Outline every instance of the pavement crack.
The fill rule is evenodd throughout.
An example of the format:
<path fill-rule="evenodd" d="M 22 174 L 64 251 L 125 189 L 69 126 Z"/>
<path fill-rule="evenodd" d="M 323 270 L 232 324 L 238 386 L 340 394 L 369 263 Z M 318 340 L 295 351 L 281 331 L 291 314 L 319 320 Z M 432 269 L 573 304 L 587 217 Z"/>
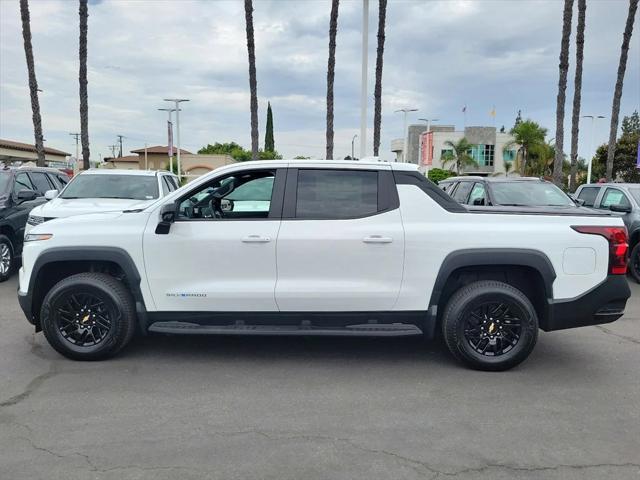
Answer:
<path fill-rule="evenodd" d="M 640 344 L 640 340 L 636 339 L 632 337 L 619 334 L 599 325 L 595 325 L 596 328 L 606 334 L 617 337 L 624 340 L 637 344 Z"/>
<path fill-rule="evenodd" d="M 37 376 L 30 381 L 24 390 L 24 391 L 4 401 L 0 402 L 0 408 L 3 407 L 14 406 L 26 399 L 35 391 L 47 380 L 55 376 L 58 372 L 54 363 L 51 363 L 48 371 Z"/>

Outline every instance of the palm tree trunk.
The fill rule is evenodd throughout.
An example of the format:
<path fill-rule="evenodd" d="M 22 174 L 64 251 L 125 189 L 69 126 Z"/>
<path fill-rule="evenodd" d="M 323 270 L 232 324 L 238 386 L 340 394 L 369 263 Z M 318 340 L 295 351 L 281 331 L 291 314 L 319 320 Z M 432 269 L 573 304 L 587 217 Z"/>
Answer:
<path fill-rule="evenodd" d="M 79 43 L 79 59 L 80 63 L 79 72 L 80 119 L 83 166 L 83 170 L 87 170 L 91 167 L 89 161 L 90 155 L 88 125 L 88 95 L 87 86 L 88 82 L 87 75 L 87 43 L 88 21 L 88 9 L 87 0 L 80 0 L 79 5 L 80 30 Z"/>
<path fill-rule="evenodd" d="M 635 16 L 638 5 L 638 0 L 629 0 L 629 9 L 622 44 L 618 70 L 613 99 L 609 141 L 607 153 L 606 172 L 606 178 L 608 182 L 612 181 L 613 165 L 618 126 L 619 114 L 624 79 L 628 55 L 629 46 L 632 35 Z"/>
<path fill-rule="evenodd" d="M 329 52 L 327 74 L 327 105 L 326 128 L 326 153 L 325 158 L 329 160 L 333 159 L 334 135 L 334 88 L 335 66 L 335 58 L 336 42 L 337 26 L 339 6 L 339 0 L 332 0 L 332 6 L 330 16 L 329 41 Z"/>
<path fill-rule="evenodd" d="M 582 79 L 585 23 L 586 11 L 586 0 L 578 0 L 578 16 L 576 42 L 576 66 L 574 82 L 574 92 L 572 116 L 571 147 L 571 166 L 569 182 L 569 191 L 572 192 L 576 190 L 576 181 L 578 153 L 579 125 L 581 105 L 581 97 Z"/>
<path fill-rule="evenodd" d="M 32 115 L 34 130 L 35 144 L 37 155 L 37 166 L 45 166 L 45 157 L 43 136 L 39 102 L 38 95 L 38 86 L 36 78 L 32 44 L 31 40 L 30 19 L 28 0 L 20 0 L 20 5 L 24 46 L 25 53 L 28 72 L 28 79 L 30 92 L 32 111 Z"/>
<path fill-rule="evenodd" d="M 252 160 L 257 160 L 259 156 L 258 154 L 259 144 L 258 119 L 257 84 L 256 76 L 255 53 L 254 33 L 253 22 L 253 11 L 252 0 L 245 0 L 245 10 L 246 30 L 249 66 L 250 101 L 251 125 Z"/>
<path fill-rule="evenodd" d="M 561 186 L 563 182 L 563 174 L 562 169 L 564 157 L 563 145 L 564 141 L 564 127 L 565 107 L 567 78 L 569 66 L 569 49 L 572 19 L 573 0 L 565 0 L 564 5 L 562 34 L 559 69 L 559 76 L 557 100 L 556 121 L 556 143 L 555 158 L 553 172 L 553 180 L 556 185 Z"/>
<path fill-rule="evenodd" d="M 376 78 L 374 92 L 374 101 L 375 99 L 374 112 L 373 155 L 378 156 L 379 152 L 381 125 L 381 107 L 382 85 L 383 59 L 384 52 L 386 16 L 387 0 L 379 0 L 379 7 L 378 30 L 377 37 L 378 41 L 376 63 Z"/>

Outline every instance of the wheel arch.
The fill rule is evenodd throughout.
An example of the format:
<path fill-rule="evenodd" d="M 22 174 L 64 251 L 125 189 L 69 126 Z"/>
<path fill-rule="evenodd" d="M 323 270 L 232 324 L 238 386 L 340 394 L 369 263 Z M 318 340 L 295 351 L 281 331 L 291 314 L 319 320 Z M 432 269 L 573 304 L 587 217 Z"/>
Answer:
<path fill-rule="evenodd" d="M 141 277 L 133 259 L 125 250 L 117 247 L 87 247 L 61 247 L 48 250 L 42 253 L 35 261 L 30 278 L 28 291 L 31 296 L 31 316 L 37 330 L 40 330 L 39 315 L 42 302 L 48 291 L 60 280 L 74 274 L 95 271 L 108 273 L 124 282 L 130 291 L 134 299 L 139 323 L 143 332 L 146 331 L 146 308 L 140 287 Z"/>
<path fill-rule="evenodd" d="M 429 303 L 429 315 L 436 318 L 431 323 L 435 329 L 440 320 L 444 306 L 453 292 L 462 286 L 473 281 L 488 279 L 504 281 L 520 289 L 530 297 L 538 315 L 541 327 L 545 328 L 550 301 L 553 297 L 553 283 L 556 277 L 556 272 L 548 257 L 540 251 L 529 249 L 513 249 L 489 248 L 487 249 L 468 249 L 451 252 L 444 260 L 436 278 Z"/>

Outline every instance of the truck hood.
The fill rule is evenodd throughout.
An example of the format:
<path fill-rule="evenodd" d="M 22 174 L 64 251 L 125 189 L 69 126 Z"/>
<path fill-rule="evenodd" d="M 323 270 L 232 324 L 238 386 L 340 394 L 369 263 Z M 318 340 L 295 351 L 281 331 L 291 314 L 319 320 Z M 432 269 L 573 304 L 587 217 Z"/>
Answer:
<path fill-rule="evenodd" d="M 65 217 L 92 213 L 107 212 L 121 212 L 125 210 L 142 209 L 154 202 L 158 199 L 149 200 L 129 199 L 112 199 L 98 198 L 72 199 L 56 198 L 48 202 L 35 208 L 31 211 L 31 215 L 44 217 L 48 219 Z"/>
<path fill-rule="evenodd" d="M 556 207 L 552 206 L 501 206 L 465 206 L 472 213 L 482 213 L 521 214 L 540 215 L 577 216 L 600 217 L 605 217 L 618 216 L 611 212 L 604 210 L 598 210 L 585 207 L 560 206 Z"/>

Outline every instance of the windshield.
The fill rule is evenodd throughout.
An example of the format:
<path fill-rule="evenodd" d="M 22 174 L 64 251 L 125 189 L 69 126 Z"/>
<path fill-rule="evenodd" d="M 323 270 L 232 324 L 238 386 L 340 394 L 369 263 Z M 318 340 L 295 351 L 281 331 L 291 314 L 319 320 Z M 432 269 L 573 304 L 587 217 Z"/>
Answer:
<path fill-rule="evenodd" d="M 157 199 L 159 195 L 157 182 L 155 176 L 128 175 L 108 174 L 81 174 L 72 180 L 63 191 L 60 198 L 70 199 L 77 198 L 108 198 L 127 199 L 148 200 Z"/>
<path fill-rule="evenodd" d="M 508 206 L 508 205 L 521 206 L 575 206 L 575 204 L 563 191 L 553 184 L 546 182 L 524 181 L 517 181 L 513 182 L 495 182 L 491 183 L 491 190 L 494 204 Z"/>
<path fill-rule="evenodd" d="M 11 175 L 7 172 L 1 172 L 0 170 L 0 195 L 1 195 L 7 190 L 11 177 Z"/>

